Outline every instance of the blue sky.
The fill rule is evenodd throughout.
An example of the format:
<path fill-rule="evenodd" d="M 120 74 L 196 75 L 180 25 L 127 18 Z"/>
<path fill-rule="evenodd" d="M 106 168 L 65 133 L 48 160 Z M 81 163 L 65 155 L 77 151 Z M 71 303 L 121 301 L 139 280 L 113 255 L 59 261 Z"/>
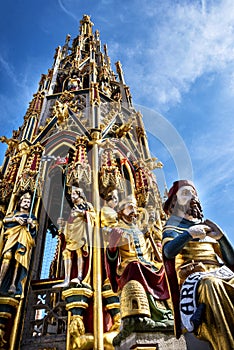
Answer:
<path fill-rule="evenodd" d="M 40 76 L 52 66 L 55 49 L 58 45 L 63 45 L 67 34 L 73 38 L 78 35 L 79 22 L 84 13 L 90 15 L 96 29 L 100 31 L 102 44 L 107 43 L 112 65 L 118 60 L 122 62 L 126 83 L 129 85 L 136 108 L 143 111 L 152 153 L 164 164 L 163 169 L 155 171 L 162 190 L 165 182 L 169 188 L 173 181 L 181 177 L 193 179 L 197 187 L 205 216 L 217 222 L 234 242 L 234 233 L 232 219 L 234 215 L 234 124 L 233 120 L 234 100 L 234 0 L 94 0 L 42 0 L 38 1 L 26 0 L 10 0 L 1 4 L 0 25 L 0 112 L 1 120 L 0 135 L 11 137 L 12 131 L 20 126 L 29 103 L 37 89 Z M 2 161 L 6 148 L 5 144 L 0 144 L 0 160 Z"/>

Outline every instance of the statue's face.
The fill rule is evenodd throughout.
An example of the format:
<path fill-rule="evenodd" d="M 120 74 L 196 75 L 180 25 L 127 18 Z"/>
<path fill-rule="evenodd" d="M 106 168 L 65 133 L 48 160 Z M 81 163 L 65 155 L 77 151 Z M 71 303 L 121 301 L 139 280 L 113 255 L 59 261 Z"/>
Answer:
<path fill-rule="evenodd" d="M 156 221 L 156 214 L 155 210 L 150 209 L 149 211 L 148 209 L 149 221 L 151 223 Z"/>
<path fill-rule="evenodd" d="M 115 208 L 118 204 L 119 201 L 118 194 L 116 191 L 113 191 L 111 197 L 109 201 L 108 199 L 108 206 L 112 208 Z"/>
<path fill-rule="evenodd" d="M 72 203 L 76 204 L 80 204 L 79 203 L 83 202 L 83 197 L 81 195 L 81 191 L 83 190 L 76 189 L 72 189 L 71 196 Z"/>
<path fill-rule="evenodd" d="M 177 192 L 176 197 L 177 195 L 177 203 L 182 206 L 185 206 L 189 204 L 191 200 L 197 198 L 196 192 L 194 188 L 190 186 L 182 186 Z"/>
<path fill-rule="evenodd" d="M 136 223 L 137 215 L 137 209 L 135 205 L 129 203 L 128 205 L 127 203 L 122 211 L 122 220 L 126 222 L 127 223 Z"/>
<path fill-rule="evenodd" d="M 29 210 L 31 203 L 31 199 L 27 198 L 23 198 L 20 204 L 20 208 L 27 211 Z"/>
<path fill-rule="evenodd" d="M 194 188 L 190 186 L 183 186 L 177 191 L 176 198 L 177 196 L 177 201 L 174 208 L 174 213 L 180 215 L 183 213 L 187 219 L 191 220 L 198 219 L 202 219 L 203 216 L 202 211 L 201 205 L 197 196 L 197 194 Z"/>

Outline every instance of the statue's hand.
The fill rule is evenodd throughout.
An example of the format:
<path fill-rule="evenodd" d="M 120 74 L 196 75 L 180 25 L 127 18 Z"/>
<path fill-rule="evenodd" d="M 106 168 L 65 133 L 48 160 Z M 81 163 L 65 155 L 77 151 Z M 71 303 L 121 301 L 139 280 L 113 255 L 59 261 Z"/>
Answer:
<path fill-rule="evenodd" d="M 83 209 L 79 208 L 76 208 L 72 209 L 72 212 L 75 213 L 83 213 L 86 211 Z"/>
<path fill-rule="evenodd" d="M 111 231 L 110 237 L 109 240 L 109 250 L 113 252 L 116 251 L 117 247 L 118 246 L 123 233 L 123 230 L 119 228 L 113 228 Z"/>
<path fill-rule="evenodd" d="M 57 220 L 57 225 L 58 223 L 59 227 L 63 227 L 65 224 L 65 222 L 63 218 L 61 217 L 60 216 Z"/>
<path fill-rule="evenodd" d="M 34 225 L 33 220 L 32 218 L 28 218 L 27 221 L 27 225 L 28 223 L 31 227 L 31 228 L 35 227 L 35 223 Z"/>
<path fill-rule="evenodd" d="M 221 239 L 224 234 L 220 227 L 215 223 L 208 219 L 207 218 L 204 222 L 204 224 L 205 224 L 210 227 L 210 231 L 206 233 L 208 234 L 207 235 L 215 239 L 216 240 L 217 240 Z"/>
<path fill-rule="evenodd" d="M 208 225 L 200 224 L 196 225 L 194 225 L 189 228 L 188 231 L 192 238 L 197 239 L 204 239 L 208 233 L 211 229 Z"/>
<path fill-rule="evenodd" d="M 25 225 L 27 222 L 26 223 L 25 218 L 19 216 L 15 216 L 14 219 L 14 221 L 18 223 L 20 225 Z"/>

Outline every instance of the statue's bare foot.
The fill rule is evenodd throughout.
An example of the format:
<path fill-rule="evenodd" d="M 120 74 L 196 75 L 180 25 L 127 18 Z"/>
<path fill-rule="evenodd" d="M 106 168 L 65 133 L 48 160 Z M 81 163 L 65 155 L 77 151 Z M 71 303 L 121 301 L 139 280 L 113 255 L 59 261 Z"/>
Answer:
<path fill-rule="evenodd" d="M 11 285 L 8 291 L 9 294 L 16 294 L 16 289 L 15 285 Z"/>
<path fill-rule="evenodd" d="M 81 280 L 79 278 L 75 278 L 71 280 L 71 283 L 74 283 L 81 284 Z"/>
<path fill-rule="evenodd" d="M 64 282 L 57 284 L 51 287 L 54 288 L 61 288 L 68 287 L 70 282 L 68 279 L 65 279 Z"/>

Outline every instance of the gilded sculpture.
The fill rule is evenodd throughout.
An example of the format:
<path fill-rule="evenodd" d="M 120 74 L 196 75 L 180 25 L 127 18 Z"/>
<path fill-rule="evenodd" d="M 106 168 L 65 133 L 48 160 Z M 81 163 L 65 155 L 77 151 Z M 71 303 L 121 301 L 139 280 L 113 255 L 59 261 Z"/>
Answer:
<path fill-rule="evenodd" d="M 94 223 L 95 213 L 92 204 L 87 201 L 83 189 L 72 185 L 71 198 L 73 205 L 68 220 L 65 222 L 63 218 L 58 218 L 58 223 L 60 227 L 60 232 L 64 235 L 65 243 L 65 248 L 62 253 L 63 257 L 65 273 L 65 278 L 63 282 L 54 286 L 55 287 L 68 287 L 71 282 L 81 284 L 85 276 L 85 260 L 89 260 L 90 248 L 92 236 L 92 228 Z M 73 258 L 74 253 L 76 257 L 76 266 L 72 266 Z M 75 277 L 71 277 L 74 275 L 75 273 Z"/>
<path fill-rule="evenodd" d="M 23 283 L 28 273 L 32 248 L 34 247 L 37 230 L 37 218 L 31 213 L 30 215 L 31 197 L 30 193 L 26 193 L 19 199 L 18 207 L 15 211 L 5 216 L 3 220 L 4 225 L 2 245 L 1 252 L 2 252 L 0 274 L 0 289 L 1 293 L 15 296 L 16 295 L 23 295 Z"/>
<path fill-rule="evenodd" d="M 234 250 L 226 235 L 215 223 L 208 219 L 204 220 L 202 210 L 194 184 L 187 180 L 175 181 L 169 192 L 168 197 L 164 205 L 165 212 L 170 216 L 164 228 L 163 239 L 163 248 L 164 262 L 170 285 L 175 315 L 177 338 L 181 335 L 182 331 L 193 332 L 198 339 L 208 341 L 214 350 L 218 349 L 229 350 L 234 348 L 234 340 L 233 336 L 234 322 Z"/>
<path fill-rule="evenodd" d="M 167 304 L 169 297 L 166 280 L 163 267 L 158 269 L 154 260 L 153 247 L 143 233 L 139 229 L 137 225 L 137 209 L 136 200 L 133 196 L 128 196 L 120 202 L 118 210 L 118 224 L 111 229 L 107 251 L 107 270 L 113 291 L 119 291 L 121 294 L 121 315 L 123 323 L 123 329 L 114 340 L 112 344 L 117 345 L 133 331 L 150 331 L 164 330 L 172 327 L 173 321 L 172 313 Z"/>

